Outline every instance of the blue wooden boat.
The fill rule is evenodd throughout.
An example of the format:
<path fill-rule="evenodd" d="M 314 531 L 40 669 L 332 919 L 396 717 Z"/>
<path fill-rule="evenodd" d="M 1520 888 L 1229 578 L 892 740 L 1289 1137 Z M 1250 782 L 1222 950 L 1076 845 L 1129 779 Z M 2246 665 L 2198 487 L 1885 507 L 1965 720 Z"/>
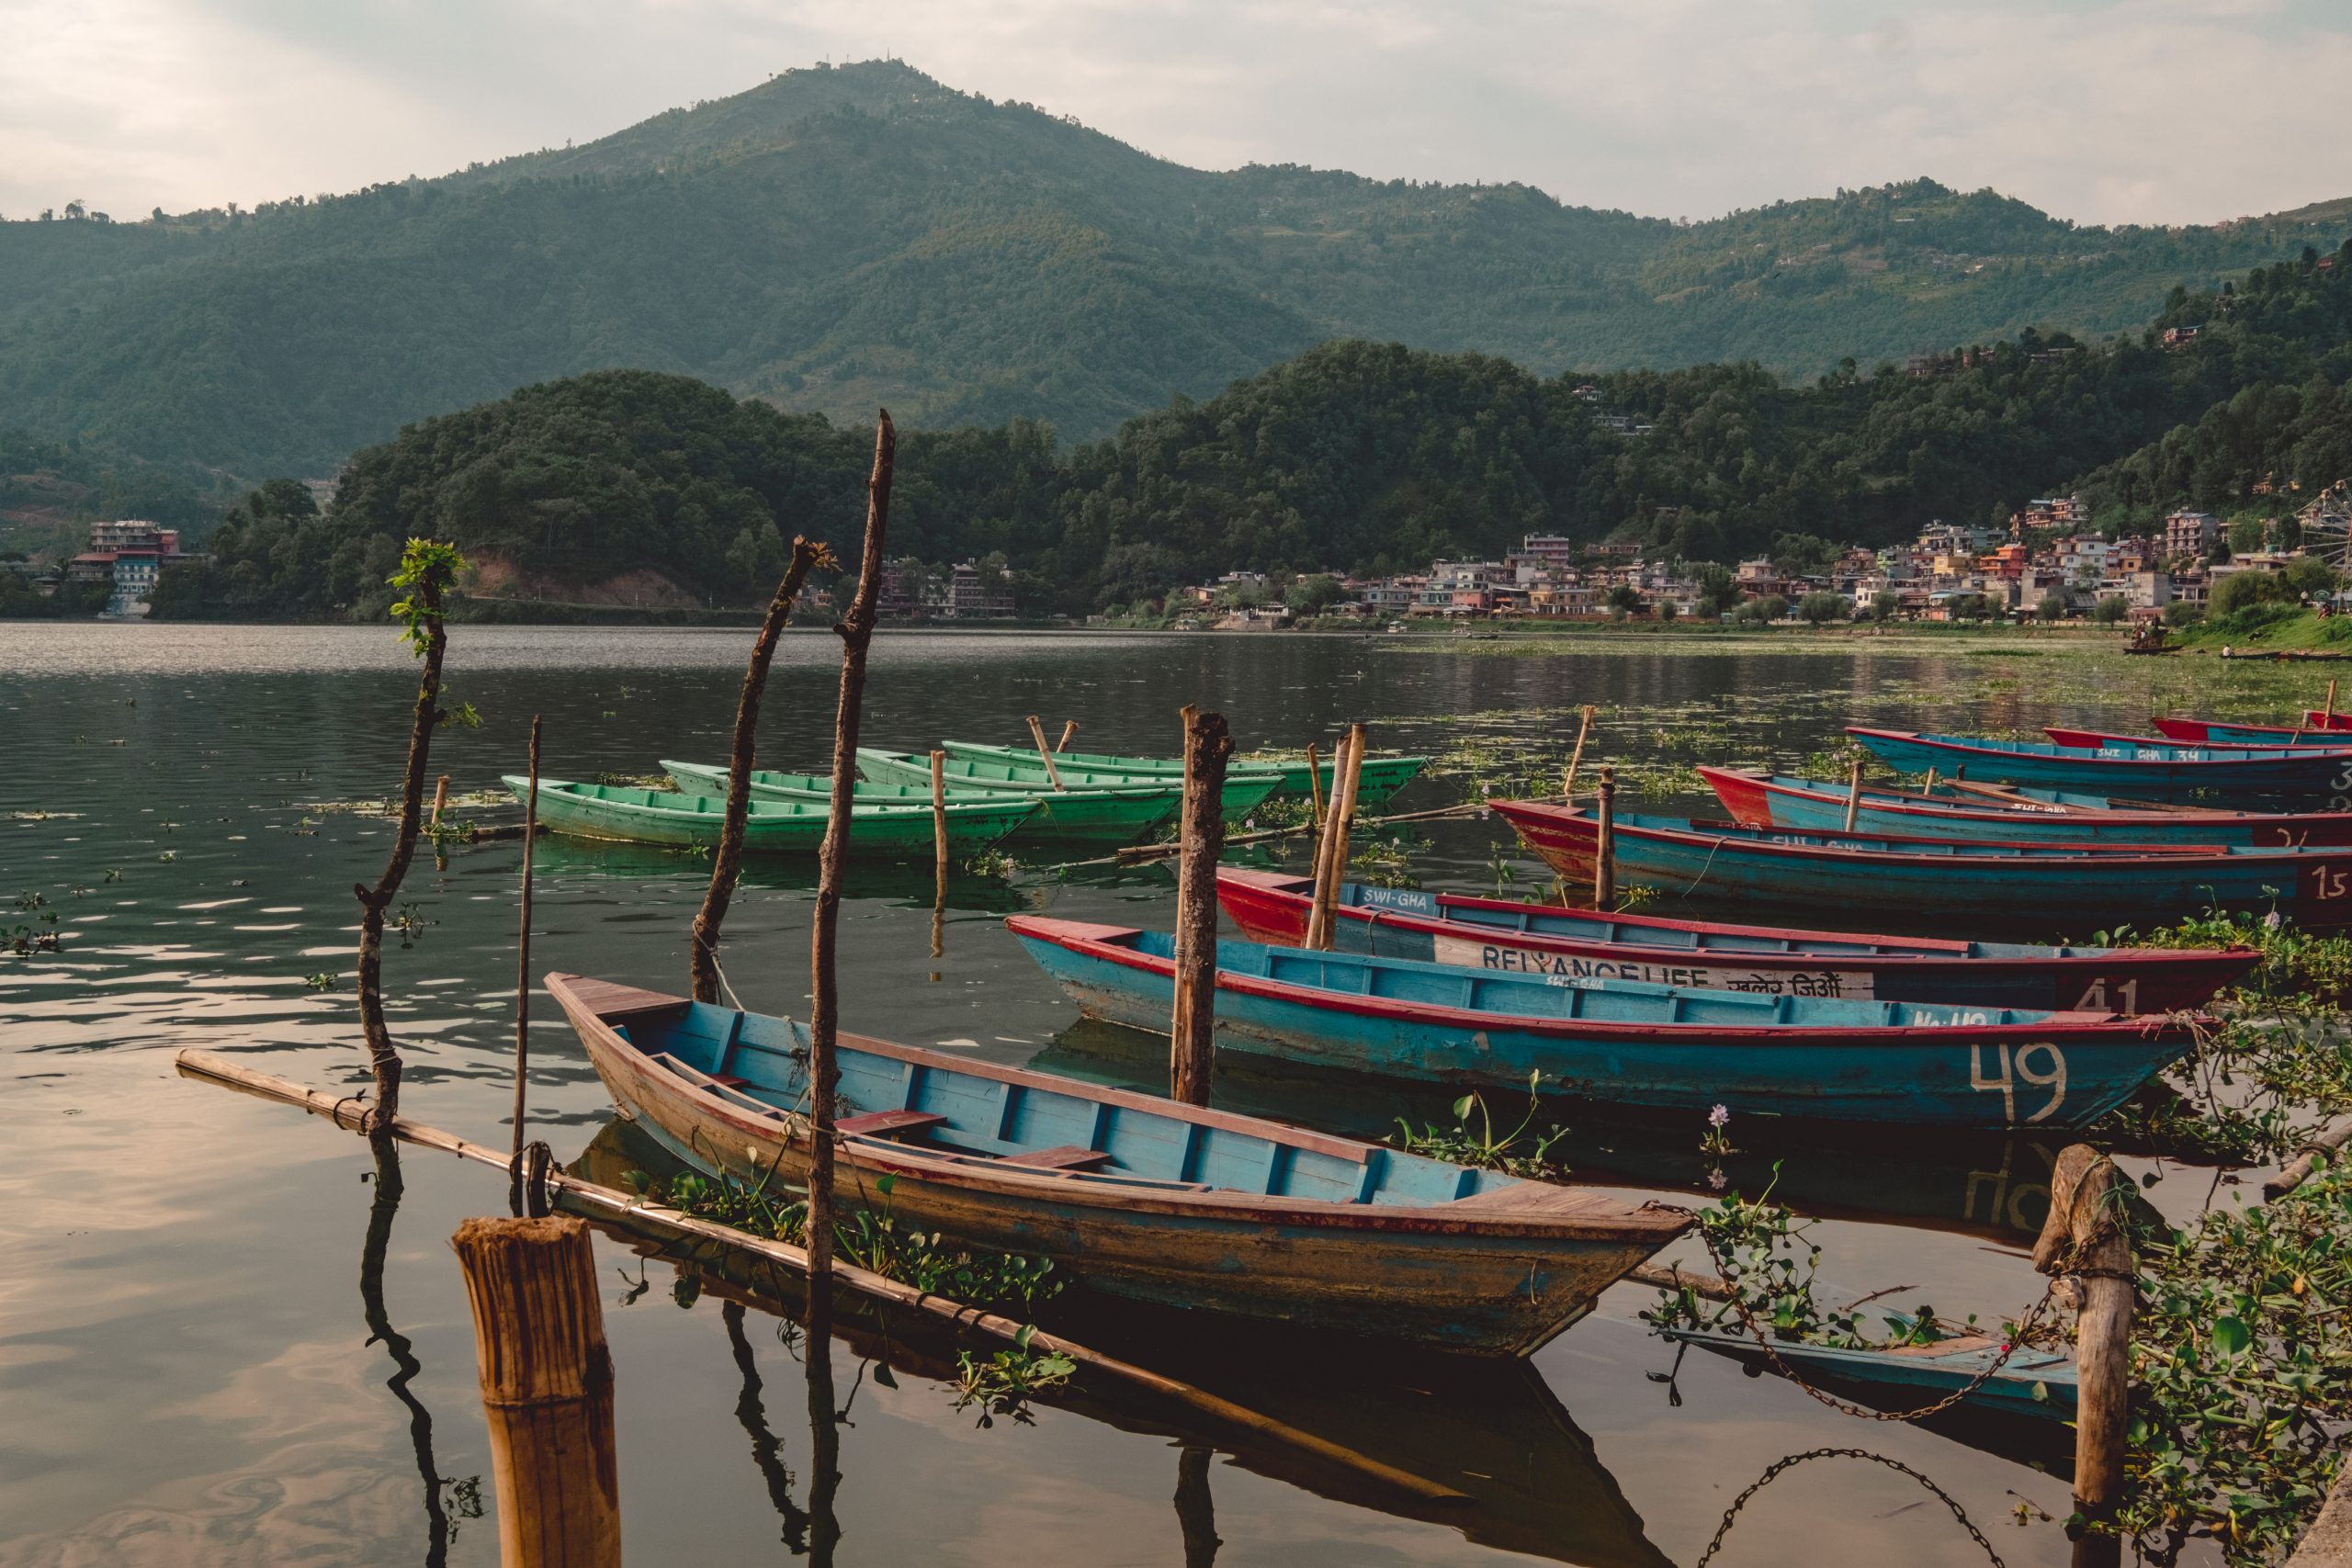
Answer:
<path fill-rule="evenodd" d="M 2268 739 L 2233 744 L 2182 740 L 2162 735 L 2149 736 L 2063 726 L 2044 726 L 2042 734 L 2055 745 L 2088 750 L 2120 750 L 2151 760 L 2197 760 L 2216 750 L 2246 751 L 2271 754 L 2301 754 L 2308 752 L 2332 752 L 2341 755 L 2352 754 L 2352 738 L 2312 737 L 2298 740 Z"/>
<path fill-rule="evenodd" d="M 1268 1122 L 936 1052 L 841 1035 L 836 1200 L 845 1207 L 885 1207 L 903 1224 L 990 1249 L 1048 1258 L 1099 1290 L 1171 1306 L 1224 1312 L 1484 1354 L 1525 1355 L 1583 1314 L 1602 1290 L 1686 1228 L 1682 1216 L 1557 1185 L 1521 1179 Z M 546 979 L 620 1110 L 684 1161 L 750 1181 L 805 1181 L 809 1152 L 806 1027 L 794 1022 L 572 975 Z"/>
<path fill-rule="evenodd" d="M 2220 909 L 2284 913 L 2313 927 L 2352 923 L 2352 851 L 2183 845 L 2036 844 L 1750 828 L 1734 823 L 1626 814 L 1613 820 L 1614 862 L 1619 886 L 1654 886 L 1668 896 L 1862 916 L 1939 919 L 2012 931 L 2125 922 L 2143 925 Z M 1565 877 L 1591 880 L 1599 830 L 1591 817 L 1578 808 L 1536 801 L 1489 801 L 1531 849 Z"/>
<path fill-rule="evenodd" d="M 2164 802 L 2264 800 L 2333 810 L 2352 810 L 2352 754 L 2331 750 L 2284 752 L 2256 750 L 2130 746 L 2077 747 L 1849 727 L 1846 733 L 1901 773 L 1937 773 L 1990 784 L 2023 784 Z"/>
<path fill-rule="evenodd" d="M 2206 950 L 2027 945 L 1727 924 L 1342 883 L 1334 906 L 1334 946 L 1338 951 L 1547 976 L 1629 979 L 1690 987 L 1896 1001 L 1961 1002 L 2044 1009 L 2158 1012 L 2199 1008 L 2260 961 L 2253 949 Z M 1274 872 L 1220 867 L 1216 876 L 1219 905 L 1249 941 L 1303 946 L 1311 900 L 1311 878 Z"/>
<path fill-rule="evenodd" d="M 1937 795 L 1865 787 L 1853 818 L 1858 833 L 2007 842 L 2185 845 L 2195 844 L 2270 848 L 2352 845 L 2352 813 L 2273 813 L 2175 807 L 2139 809 L 2115 807 L 2109 799 L 2043 791 L 2007 801 L 1975 794 L 1963 798 L 1939 784 Z M 1701 766 L 1698 771 L 1737 822 L 1752 827 L 1842 833 L 1851 794 L 1848 785 L 1746 770 Z"/>
<path fill-rule="evenodd" d="M 1219 1046 L 1325 1068 L 1522 1091 L 1534 1072 L 1553 1092 L 1638 1106 L 1701 1111 L 1721 1102 L 1741 1112 L 1954 1127 L 2073 1126 L 2104 1114 L 2194 1043 L 2188 1019 L 1949 1005 L 1852 1001 L 1476 971 L 1448 965 L 1224 941 L 1218 946 L 1216 1022 Z M 1172 938 L 1161 932 L 1018 915 L 1006 926 L 1091 1017 L 1165 1033 L 1173 999 Z"/>
<path fill-rule="evenodd" d="M 2352 716 L 2313 710 L 2304 715 L 2305 723 L 2296 727 L 2266 726 L 2247 723 L 2165 716 L 2152 717 L 2151 724 L 2166 741 L 2196 745 L 2236 746 L 2322 743 L 2352 744 Z"/>
<path fill-rule="evenodd" d="M 1771 1353 L 1812 1378 L 1866 1391 L 1882 1409 L 1912 1410 L 1932 1404 L 1965 1386 L 1999 1358 L 2000 1342 L 1980 1336 L 1966 1336 L 1915 1347 L 1842 1348 L 1775 1338 Z M 2073 1420 L 2077 1409 L 2078 1380 L 2075 1360 L 2067 1353 L 2021 1347 L 1961 1402 L 1965 1405 L 2060 1421 Z M 1734 1329 L 1661 1328 L 1663 1337 L 1768 1371 L 1771 1360 L 1751 1335 Z"/>

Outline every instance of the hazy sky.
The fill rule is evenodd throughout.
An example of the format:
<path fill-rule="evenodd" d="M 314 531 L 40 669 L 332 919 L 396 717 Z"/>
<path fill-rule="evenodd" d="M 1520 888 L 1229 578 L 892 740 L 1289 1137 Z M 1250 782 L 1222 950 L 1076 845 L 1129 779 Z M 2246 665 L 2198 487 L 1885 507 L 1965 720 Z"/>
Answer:
<path fill-rule="evenodd" d="M 954 86 L 1065 112 L 1147 150 L 1197 166 L 1292 161 L 1389 176 L 1528 181 L 1570 202 L 1687 217 L 1925 174 L 1966 188 L 1987 185 L 2083 221 L 2201 222 L 2352 194 L 2352 143 L 2337 124 L 2341 85 L 2352 73 L 2352 0 L 1528 0 L 1519 4 L 1408 0 L 0 0 L 0 213 L 15 220 L 78 197 L 119 218 L 360 186 L 604 134 L 671 106 L 738 92 L 790 65 L 894 54 Z"/>

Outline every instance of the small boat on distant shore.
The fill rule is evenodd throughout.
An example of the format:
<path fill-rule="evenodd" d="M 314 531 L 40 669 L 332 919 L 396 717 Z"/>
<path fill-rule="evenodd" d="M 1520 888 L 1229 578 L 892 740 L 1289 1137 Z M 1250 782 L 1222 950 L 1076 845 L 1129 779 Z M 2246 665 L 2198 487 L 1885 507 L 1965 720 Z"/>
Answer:
<path fill-rule="evenodd" d="M 1599 1293 L 1688 1227 L 1683 1214 L 1251 1118 L 952 1055 L 845 1034 L 839 1038 L 837 1201 L 886 1208 L 900 1224 L 998 1251 L 1046 1258 L 1098 1290 L 1180 1308 L 1215 1311 L 1488 1355 L 1524 1356 L 1588 1312 Z M 800 1023 L 572 975 L 546 979 L 619 1109 L 687 1164 L 752 1182 L 805 1182 L 809 1160 L 808 1032 Z"/>
<path fill-rule="evenodd" d="M 1703 1111 L 1719 1102 L 1738 1111 L 1825 1120 L 1976 1128 L 2079 1126 L 2109 1111 L 2194 1044 L 2191 1018 L 1763 995 L 1562 976 L 1497 973 L 1355 954 L 1219 942 L 1215 1020 L 1219 1048 L 1264 1055 L 1306 1066 L 1521 1092 L 1538 1073 L 1547 1091 L 1645 1109 Z M 1008 918 L 1007 928 L 1091 1018 L 1167 1033 L 1173 996 L 1173 938 L 1136 929 L 1023 915 Z"/>
<path fill-rule="evenodd" d="M 725 795 L 708 795 L 542 778 L 538 782 L 537 808 L 540 821 L 551 831 L 594 839 L 679 846 L 716 846 L 724 828 Z M 748 803 L 743 841 L 746 852 L 814 853 L 820 849 L 831 814 L 828 803 L 756 798 Z M 856 856 L 930 854 L 934 843 L 933 816 L 928 799 L 921 806 L 856 806 L 848 847 Z M 949 804 L 945 812 L 950 854 L 969 855 L 989 848 L 1021 827 L 1038 807 L 1034 800 L 1012 798 Z M 520 801 L 530 790 L 527 777 L 507 774 L 502 781 Z"/>
<path fill-rule="evenodd" d="M 1848 727 L 1849 736 L 1901 773 L 1932 773 L 1984 783 L 2030 785 L 2175 803 L 2209 795 L 2216 804 L 2255 799 L 2352 810 L 2352 757 L 2323 750 L 2279 752 L 2256 750 L 2120 746 L 2096 748 Z"/>
<path fill-rule="evenodd" d="M 2278 848 L 2352 845 L 2352 812 L 2269 813 L 2176 807 L 2136 809 L 2104 796 L 1991 789 L 1963 794 L 1940 782 L 1936 795 L 1865 787 L 1852 817 L 1860 833 L 2018 842 L 2131 844 L 2198 844 Z M 1701 766 L 1697 771 L 1736 820 L 1750 827 L 1779 827 L 1815 832 L 1842 831 L 1851 799 L 1850 785 L 1737 769 Z"/>
<path fill-rule="evenodd" d="M 1272 772 L 1278 779 L 1274 797 L 1309 798 L 1315 786 L 1329 799 L 1334 781 L 1334 761 L 1327 756 L 1316 764 L 1317 784 L 1310 786 L 1310 768 L 1304 758 L 1265 763 L 1237 756 L 1228 766 L 1228 777 Z M 1374 812 L 1418 775 L 1430 759 L 1412 756 L 1369 756 L 1359 775 L 1357 801 L 1360 812 Z M 1075 752 L 1055 753 L 1057 766 L 1070 765 L 1102 775 L 1123 774 L 1147 778 L 1182 779 L 1182 759 Z M 942 744 L 951 756 L 1013 762 L 1037 758 L 1035 750 L 947 740 Z"/>
<path fill-rule="evenodd" d="M 1334 912 L 1334 950 L 1491 970 L 1849 999 L 1992 1003 L 2026 1008 L 2159 1012 L 2199 1007 L 2250 971 L 2260 956 L 2251 949 L 2205 950 L 2041 946 L 1730 925 L 1342 883 Z M 1311 898 L 1310 877 L 1223 867 L 1216 873 L 1219 905 L 1250 941 L 1295 946 L 1304 941 Z"/>

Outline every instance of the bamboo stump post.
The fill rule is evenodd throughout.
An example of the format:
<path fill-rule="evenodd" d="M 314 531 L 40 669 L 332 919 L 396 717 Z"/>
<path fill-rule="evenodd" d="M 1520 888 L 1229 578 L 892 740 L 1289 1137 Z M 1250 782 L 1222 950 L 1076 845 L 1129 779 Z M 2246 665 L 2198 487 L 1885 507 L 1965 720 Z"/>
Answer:
<path fill-rule="evenodd" d="M 1035 747 L 1046 773 L 1052 788 L 1059 793 L 1063 788 L 1054 759 L 1054 750 L 1046 743 L 1039 716 L 1034 714 L 1027 716 L 1026 721 L 1032 736 Z"/>
<path fill-rule="evenodd" d="M 1579 728 L 1570 760 L 1566 771 L 1563 786 L 1563 797 L 1573 795 L 1575 785 L 1590 726 L 1597 712 L 1596 705 L 1586 704 L 1581 705 Z"/>
<path fill-rule="evenodd" d="M 1858 753 L 1849 761 L 1849 793 L 1843 821 L 1843 831 L 1849 834 L 1855 831 L 1861 797 L 1863 763 Z"/>
<path fill-rule="evenodd" d="M 621 1560 L 612 1364 L 604 1336 L 589 1228 L 576 1217 L 552 1216 L 534 1219 L 468 1219 L 452 1237 L 473 1312 L 481 1393 L 488 1423 L 503 1568 L 616 1568 Z"/>
<path fill-rule="evenodd" d="M 1329 952 L 1334 945 L 1337 898 L 1345 874 L 1365 741 L 1364 726 L 1351 725 L 1335 758 L 1333 793 L 1320 844 L 1315 902 L 1310 917 L 1308 947 Z"/>
<path fill-rule="evenodd" d="M 2324 707 L 2323 711 L 2321 728 L 2324 730 L 2333 728 L 2333 719 L 2336 691 L 2336 682 L 2333 679 L 2329 682 Z"/>
<path fill-rule="evenodd" d="M 1317 750 L 1312 741 L 1305 748 L 1311 804 L 1311 822 L 1315 830 L 1319 834 L 1323 829 L 1325 818 L 1324 791 L 1321 783 Z"/>
<path fill-rule="evenodd" d="M 447 795 L 450 775 L 444 773 L 438 776 L 429 822 L 429 829 L 435 829 L 439 828 Z"/>
<path fill-rule="evenodd" d="M 1189 706 L 1183 710 L 1184 747 L 1183 796 L 1181 809 L 1177 914 L 1174 947 L 1174 998 L 1171 1028 L 1170 1097 L 1181 1102 L 1204 1107 L 1209 1103 L 1214 1058 L 1214 1030 L 1217 961 L 1216 876 L 1223 844 L 1222 791 L 1233 744 L 1225 716 Z"/>
<path fill-rule="evenodd" d="M 1613 905 L 1615 895 L 1613 804 L 1615 783 L 1611 764 L 1600 767 L 1596 812 L 1597 836 L 1594 877 L 1594 908 L 1606 912 Z"/>
<path fill-rule="evenodd" d="M 541 717 L 535 714 L 531 726 L 528 751 L 529 780 L 526 806 L 526 819 L 522 864 L 518 950 L 514 1100 L 513 1116 L 513 1151 L 519 1156 L 524 1146 L 526 1098 L 534 851 L 540 769 Z"/>
<path fill-rule="evenodd" d="M 1067 720 L 1064 728 L 1052 750 L 1057 754 L 1064 752 L 1069 742 L 1080 730 L 1080 723 L 1074 719 Z"/>
<path fill-rule="evenodd" d="M 2112 1162 L 2087 1145 L 2073 1145 L 2060 1153 L 2050 1179 L 2051 1209 L 2031 1257 L 2038 1270 L 2077 1278 L 2081 1305 L 2077 1319 L 2078 1406 L 2075 1476 L 2075 1507 L 2086 1528 L 2074 1540 L 2073 1568 L 2115 1568 L 2120 1561 L 2122 1540 L 2111 1528 L 2122 1493 L 2130 1393 L 2130 1337 L 2135 1290 L 2132 1248 L 2120 1223 L 2119 1179 Z"/>
<path fill-rule="evenodd" d="M 949 871 L 949 856 L 944 789 L 945 751 L 935 750 L 930 753 L 933 823 L 934 831 L 935 896 L 932 937 L 932 957 L 938 958 L 944 955 L 944 914 Z"/>

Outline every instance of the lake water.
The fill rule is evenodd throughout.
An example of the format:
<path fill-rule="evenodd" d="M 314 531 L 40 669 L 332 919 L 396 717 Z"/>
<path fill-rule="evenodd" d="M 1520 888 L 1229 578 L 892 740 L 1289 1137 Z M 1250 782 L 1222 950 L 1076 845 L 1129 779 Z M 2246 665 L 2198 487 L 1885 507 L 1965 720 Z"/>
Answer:
<path fill-rule="evenodd" d="M 350 987 L 358 883 L 380 872 L 390 826 L 324 804 L 386 795 L 398 783 L 414 668 L 388 629 L 0 625 L 0 927 L 34 894 L 62 914 L 63 953 L 0 963 L 0 1564 L 484 1563 L 498 1554 L 469 1313 L 447 1236 L 465 1215 L 504 1211 L 497 1174 L 410 1148 L 396 1187 L 378 1179 L 367 1145 L 313 1118 L 177 1077 L 172 1054 L 202 1045 L 319 1087 L 365 1081 Z M 2063 1517 L 2066 1483 L 2017 1459 L 2014 1436 L 1856 1421 L 1707 1357 L 1676 1359 L 1635 1318 L 1655 1292 L 1626 1285 L 1522 1369 L 1263 1348 L 1227 1324 L 1103 1327 L 1118 1349 L 1472 1497 L 1439 1507 L 1170 1422 L 1097 1388 L 984 1429 L 955 1407 L 937 1351 L 849 1333 L 830 1348 L 841 1427 L 837 1562 L 1002 1564 L 1494 1562 L 1521 1553 L 1591 1565 L 1694 1563 L 1738 1493 L 1785 1454 L 1861 1445 L 1931 1476 L 2016 1564 L 2064 1562 L 2058 1529 L 2011 1517 L 2019 1498 Z M 1183 703 L 1221 708 L 1244 746 L 1319 743 L 1363 718 L 1381 748 L 1448 753 L 1462 769 L 1558 768 L 1581 702 L 1605 705 L 1591 750 L 1664 799 L 1691 760 L 1803 761 L 1853 720 L 2009 730 L 2054 720 L 2132 728 L 2192 678 L 2222 682 L 2221 706 L 2267 700 L 2273 675 L 2106 658 L 1832 641 L 1687 648 L 1631 637 L 1539 659 L 1397 638 L 886 634 L 875 647 L 867 743 L 922 750 L 940 736 L 1018 741 L 1027 714 L 1081 722 L 1081 749 L 1172 753 Z M 633 1562 L 783 1561 L 821 1541 L 798 1337 L 768 1302 L 597 1236 L 616 1378 L 623 1526 Z M 1014 908 L 1164 926 L 1173 903 L 1166 869 L 958 878 L 934 959 L 928 867 L 861 869 L 841 922 L 844 1028 L 1158 1089 L 1165 1042 L 1086 1026 L 997 924 Z M 1779 1194 L 1819 1220 L 1825 1297 L 1905 1285 L 1899 1300 L 1999 1318 L 2041 1294 L 2026 1258 L 2059 1139 L 2030 1137 L 1781 1146 L 1769 1125 L 1735 1120 L 1725 1180 L 1753 1192 L 1781 1162 Z M 530 716 L 544 715 L 548 774 L 652 771 L 663 756 L 724 761 L 748 633 L 457 627 L 449 685 L 485 722 L 435 747 L 459 793 L 521 768 Z M 401 897 L 424 924 L 385 962 L 413 1118 L 501 1145 L 508 1136 L 518 842 L 421 856 Z M 546 840 L 537 853 L 536 964 L 679 991 L 707 862 Z M 1828 1458 L 1794 1467 L 1745 1507 L 1720 1560 L 1747 1565 L 1984 1560 L 1937 1498 L 1890 1468 Z M 803 1010 L 813 868 L 783 864 L 747 874 L 727 931 L 727 974 L 750 1007 Z M 607 1175 L 632 1156 L 569 1029 L 544 998 L 534 1009 L 531 1129 Z M 770 685 L 760 753 L 767 765 L 822 769 L 831 739 L 837 644 L 820 632 L 786 639 Z M 1592 1128 L 1568 1146 L 1577 1176 L 1634 1198 L 1709 1193 L 1698 1128 Z M 1443 1108 L 1375 1087 L 1227 1076 L 1220 1101 L 1369 1134 Z M 1498 822 L 1439 823 L 1410 863 L 1425 886 L 1527 888 L 1544 880 Z M 2151 1196 L 2177 1213 L 2206 1201 L 2212 1175 L 2172 1167 Z M 1397 810 L 1464 798 L 1460 772 L 1416 783 Z"/>

